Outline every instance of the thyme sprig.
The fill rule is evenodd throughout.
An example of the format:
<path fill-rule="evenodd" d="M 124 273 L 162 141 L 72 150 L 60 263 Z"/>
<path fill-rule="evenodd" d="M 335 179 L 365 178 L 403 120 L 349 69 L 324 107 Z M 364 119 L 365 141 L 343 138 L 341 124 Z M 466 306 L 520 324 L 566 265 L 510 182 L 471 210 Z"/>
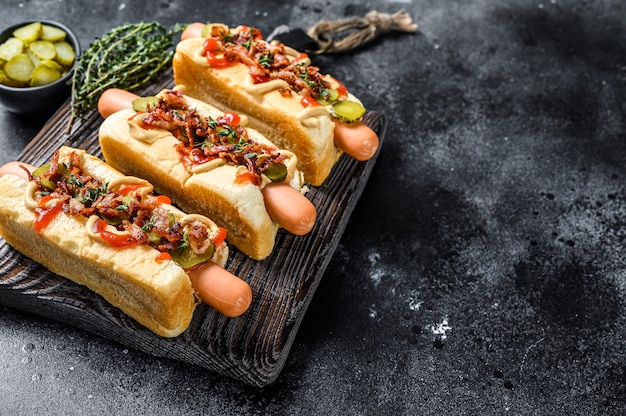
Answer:
<path fill-rule="evenodd" d="M 166 66 L 170 64 L 174 54 L 174 47 L 173 36 L 185 29 L 186 24 L 177 24 L 168 30 L 158 22 L 141 22 L 137 23 L 128 23 L 115 28 L 100 38 L 96 38 L 90 46 L 81 56 L 75 68 L 72 78 L 71 114 L 68 128 L 69 132 L 75 119 L 84 119 L 88 113 L 96 108 L 99 97 L 105 90 L 113 87 L 130 90 L 140 87 L 157 76 Z"/>

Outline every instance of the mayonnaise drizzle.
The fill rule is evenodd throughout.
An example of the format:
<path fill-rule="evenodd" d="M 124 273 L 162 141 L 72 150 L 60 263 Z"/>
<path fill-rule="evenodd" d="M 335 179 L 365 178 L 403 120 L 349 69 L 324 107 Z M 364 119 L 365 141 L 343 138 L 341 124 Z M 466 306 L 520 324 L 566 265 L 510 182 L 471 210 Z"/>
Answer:
<path fill-rule="evenodd" d="M 243 85 L 243 89 L 248 93 L 252 95 L 263 95 L 269 92 L 283 88 L 290 88 L 289 84 L 285 81 L 281 79 L 276 79 L 268 81 L 255 84 L 250 76 L 247 76 Z"/>
<path fill-rule="evenodd" d="M 188 170 L 193 174 L 197 174 L 207 172 L 212 170 L 226 165 L 228 163 L 224 159 L 220 158 L 216 158 L 207 162 L 192 165 Z"/>
<path fill-rule="evenodd" d="M 37 200 L 36 195 L 39 189 L 39 188 L 36 182 L 29 182 L 27 186 L 26 192 L 24 194 L 24 202 L 26 207 L 31 210 L 34 210 L 39 207 L 44 208 L 49 208 L 56 204 L 59 200 L 59 198 L 53 198 L 49 200 L 42 206 L 39 205 Z"/>
<path fill-rule="evenodd" d="M 109 245 L 102 237 L 100 232 L 98 232 L 95 224 L 100 218 L 96 215 L 91 215 L 87 220 L 85 226 L 87 233 L 92 240 L 102 243 Z M 106 226 L 106 231 L 119 236 L 124 237 L 131 237 L 131 232 L 124 230 L 121 231 L 112 226 L 108 224 Z"/>
<path fill-rule="evenodd" d="M 307 127 L 316 127 L 320 125 L 320 121 L 317 117 L 323 116 L 326 117 L 330 115 L 330 111 L 324 106 L 317 106 L 313 107 L 309 107 L 305 108 L 299 113 L 297 117 L 302 124 Z"/>
<path fill-rule="evenodd" d="M 134 193 L 144 196 L 148 194 L 153 192 L 153 185 L 147 181 L 138 177 L 128 176 L 117 178 L 110 181 L 108 185 L 108 189 L 112 191 L 118 191 L 124 186 L 134 186 L 138 185 L 142 186 Z"/>
<path fill-rule="evenodd" d="M 37 207 L 37 203 L 35 197 L 36 191 L 37 193 L 38 188 L 37 184 L 33 182 L 29 182 L 27 186 L 26 192 L 24 194 L 24 202 L 27 208 L 31 210 L 33 210 Z"/>
<path fill-rule="evenodd" d="M 170 136 L 171 134 L 170 132 L 164 129 L 160 129 L 156 128 L 152 129 L 145 129 L 140 126 L 141 121 L 133 119 L 133 120 L 128 122 L 129 126 L 129 132 L 132 137 L 137 140 L 148 144 L 152 144 L 158 140 Z"/>

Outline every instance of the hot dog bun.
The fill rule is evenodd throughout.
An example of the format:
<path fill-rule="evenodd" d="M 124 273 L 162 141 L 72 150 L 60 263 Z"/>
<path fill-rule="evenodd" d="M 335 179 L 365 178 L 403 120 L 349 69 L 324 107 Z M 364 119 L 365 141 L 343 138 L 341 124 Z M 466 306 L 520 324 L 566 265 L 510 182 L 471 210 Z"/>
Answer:
<path fill-rule="evenodd" d="M 127 109 L 116 112 L 105 119 L 99 130 L 99 141 L 105 160 L 120 171 L 149 180 L 159 192 L 170 196 L 177 205 L 190 212 L 200 212 L 228 230 L 228 241 L 251 258 L 259 260 L 266 258 L 272 251 L 279 226 L 270 216 L 264 204 L 262 189 L 269 184 L 269 179 L 262 174 L 262 184 L 238 183 L 238 177 L 247 168 L 230 164 L 220 159 L 208 163 L 198 171 L 185 165 L 176 147 L 181 142 L 169 130 L 161 128 L 144 128 L 142 118 L 146 114 Z M 304 193 L 302 173 L 297 169 L 297 158 L 291 152 L 280 150 L 285 157 L 283 162 L 286 167 L 287 175 L 283 181 L 299 192 Z M 176 98 L 205 119 L 223 117 L 224 113 L 212 106 L 198 100 L 178 94 Z M 269 148 L 279 151 L 270 141 L 253 129 L 247 129 L 248 138 Z M 157 96 L 168 98 L 173 91 L 164 90 Z M 240 124 L 245 124 L 245 118 Z"/>
<path fill-rule="evenodd" d="M 137 244 L 130 247 L 119 248 L 108 244 L 95 235 L 93 226 L 89 225 L 94 216 L 70 215 L 59 211 L 44 228 L 36 230 L 36 224 L 41 215 L 32 205 L 34 184 L 7 170 L 0 178 L 0 235 L 14 248 L 55 273 L 87 287 L 99 294 L 110 303 L 158 335 L 166 337 L 176 337 L 188 327 L 198 300 L 186 271 L 174 261 L 157 261 L 160 251 L 146 244 Z M 58 161 L 64 163 L 79 161 L 82 172 L 110 184 L 124 182 L 129 178 L 82 150 L 63 147 L 58 152 Z M 228 247 L 223 243 L 215 248 L 211 261 L 223 266 L 228 256 Z M 171 217 L 182 221 L 186 214 L 170 205 L 162 204 Z M 206 218 L 202 218 L 212 232 L 219 227 Z"/>
<path fill-rule="evenodd" d="M 267 79 L 255 81 L 248 66 L 237 59 L 230 60 L 222 66 L 212 66 L 205 55 L 205 39 L 201 37 L 194 37 L 190 34 L 178 43 L 172 64 L 175 84 L 187 95 L 207 102 L 225 111 L 237 111 L 248 115 L 250 126 L 266 136 L 279 147 L 292 151 L 297 157 L 306 182 L 318 187 L 325 180 L 342 151 L 335 146 L 334 137 L 335 124 L 339 122 L 331 113 L 335 107 L 331 104 L 321 105 L 314 99 L 303 100 L 309 93 L 299 93 L 294 90 L 282 79 Z M 333 94 L 340 94 L 341 100 L 348 100 L 361 106 L 357 98 L 347 92 L 341 84 L 325 74 L 324 81 Z M 301 61 L 306 67 L 310 62 L 306 56 L 285 46 L 286 56 L 292 62 Z M 366 155 L 359 160 L 370 158 L 374 154 L 378 146 L 377 135 L 369 133 Z M 215 31 L 229 30 L 237 34 L 245 32 L 248 28 L 242 27 L 231 29 L 215 24 Z M 260 43 L 264 42 L 258 35 L 253 41 Z M 266 42 L 263 47 L 271 48 Z"/>

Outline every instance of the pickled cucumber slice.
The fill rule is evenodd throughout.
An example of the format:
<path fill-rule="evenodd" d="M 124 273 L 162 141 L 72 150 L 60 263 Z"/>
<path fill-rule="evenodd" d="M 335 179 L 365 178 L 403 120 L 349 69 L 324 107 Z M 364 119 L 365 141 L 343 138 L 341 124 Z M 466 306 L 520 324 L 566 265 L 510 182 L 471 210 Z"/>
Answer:
<path fill-rule="evenodd" d="M 28 55 L 23 53 L 15 56 L 7 62 L 4 68 L 6 75 L 10 78 L 18 82 L 23 83 L 27 83 L 30 81 L 34 67 L 34 66 Z"/>
<path fill-rule="evenodd" d="M 75 60 L 76 56 L 74 49 L 71 44 L 65 41 L 60 42 L 53 43 L 56 50 L 56 59 L 61 65 L 66 66 L 71 66 Z"/>
<path fill-rule="evenodd" d="M 324 104 L 328 103 L 332 103 L 338 100 L 339 98 L 339 92 L 335 89 L 326 89 L 326 96 L 325 96 L 320 104 L 324 105 Z"/>
<path fill-rule="evenodd" d="M 201 263 L 208 261 L 212 258 L 215 251 L 215 247 L 212 242 L 209 247 L 204 254 L 196 254 L 188 247 L 182 250 L 177 250 L 170 252 L 172 259 L 177 263 L 184 269 L 189 269 Z"/>
<path fill-rule="evenodd" d="M 30 48 L 29 48 L 25 50 L 25 52 L 29 57 L 33 63 L 34 66 L 40 65 L 42 61 L 41 60 L 38 56 L 34 54 Z"/>
<path fill-rule="evenodd" d="M 49 179 L 43 176 L 49 171 L 51 167 L 50 163 L 44 163 L 38 167 L 32 172 L 32 176 L 40 178 L 40 184 L 45 188 L 49 190 L 54 190 L 56 187 L 56 183 Z M 60 167 L 63 164 L 59 164 Z"/>
<path fill-rule="evenodd" d="M 60 65 L 57 61 L 53 60 L 44 60 L 39 62 L 39 64 L 47 67 L 54 70 L 58 71 L 59 73 L 63 73 L 64 71 L 64 67 Z"/>
<path fill-rule="evenodd" d="M 344 123 L 353 123 L 361 119 L 364 114 L 366 110 L 364 106 L 358 102 L 354 101 L 347 100 L 343 100 L 338 102 L 333 105 L 333 115 L 339 120 Z"/>
<path fill-rule="evenodd" d="M 0 59 L 7 61 L 11 59 L 15 56 L 23 52 L 24 48 L 24 42 L 18 38 L 12 37 L 4 42 L 0 47 Z"/>
<path fill-rule="evenodd" d="M 282 163 L 274 163 L 269 166 L 263 173 L 273 182 L 281 182 L 285 180 L 287 176 L 288 172 L 287 167 Z"/>
<path fill-rule="evenodd" d="M 139 97 L 132 101 L 132 109 L 136 112 L 145 112 L 148 110 L 148 106 L 153 107 L 158 103 L 158 98 L 155 96 L 147 96 L 143 97 Z"/>
<path fill-rule="evenodd" d="M 61 78 L 61 74 L 60 72 L 45 65 L 39 65 L 34 68 L 30 82 L 30 86 L 32 87 L 44 85 L 54 82 Z"/>
<path fill-rule="evenodd" d="M 64 41 L 66 37 L 66 32 L 60 28 L 50 25 L 42 24 L 42 31 L 39 39 L 53 42 L 57 42 Z"/>
<path fill-rule="evenodd" d="M 55 46 L 52 42 L 46 41 L 38 40 L 30 43 L 29 49 L 39 58 L 43 60 L 48 60 L 53 59 L 57 56 L 57 51 Z"/>
<path fill-rule="evenodd" d="M 0 84 L 3 84 L 12 87 L 21 87 L 24 85 L 8 77 L 4 71 L 0 69 Z"/>
<path fill-rule="evenodd" d="M 220 23 L 208 23 L 202 28 L 201 35 L 203 38 L 215 36 L 219 33 L 227 33 L 231 30 L 227 25 Z"/>
<path fill-rule="evenodd" d="M 40 36 L 42 32 L 42 24 L 39 22 L 33 22 L 35 23 L 28 24 L 17 29 L 13 32 L 13 36 L 20 39 L 27 44 L 37 40 Z"/>

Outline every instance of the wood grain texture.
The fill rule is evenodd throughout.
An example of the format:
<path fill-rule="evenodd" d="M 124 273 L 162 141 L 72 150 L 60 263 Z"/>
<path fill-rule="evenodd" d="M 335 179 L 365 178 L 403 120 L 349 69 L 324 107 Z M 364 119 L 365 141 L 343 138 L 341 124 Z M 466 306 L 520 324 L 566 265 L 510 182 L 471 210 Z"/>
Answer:
<path fill-rule="evenodd" d="M 253 386 L 262 387 L 274 382 L 283 367 L 305 312 L 336 248 L 351 214 L 360 197 L 375 163 L 375 158 L 366 162 L 358 162 L 343 155 L 325 183 L 306 194 L 317 208 L 318 219 L 312 232 L 305 236 L 294 236 L 280 229 L 274 252 L 264 261 L 253 261 L 233 247 L 226 268 L 249 283 L 253 291 L 253 301 L 249 310 L 238 318 L 225 317 L 203 303 L 197 308 L 190 326 L 181 336 L 169 339 L 159 337 L 141 326 L 93 292 L 51 272 L 12 249 L 4 240 L 0 239 L 0 304 L 29 312 L 62 322 L 156 356 L 172 358 L 193 364 Z M 71 112 L 67 103 L 48 122 L 38 135 L 29 143 L 18 159 L 36 165 L 47 161 L 58 147 L 66 145 L 83 149 L 96 156 L 102 157 L 98 143 L 97 130 L 102 120 L 96 112 L 82 122 L 74 124 L 70 132 L 66 132 Z M 382 145 L 387 121 L 382 113 L 366 113 L 364 122 L 378 133 Z M 137 92 L 147 96 L 174 85 L 169 70 L 153 84 Z"/>

